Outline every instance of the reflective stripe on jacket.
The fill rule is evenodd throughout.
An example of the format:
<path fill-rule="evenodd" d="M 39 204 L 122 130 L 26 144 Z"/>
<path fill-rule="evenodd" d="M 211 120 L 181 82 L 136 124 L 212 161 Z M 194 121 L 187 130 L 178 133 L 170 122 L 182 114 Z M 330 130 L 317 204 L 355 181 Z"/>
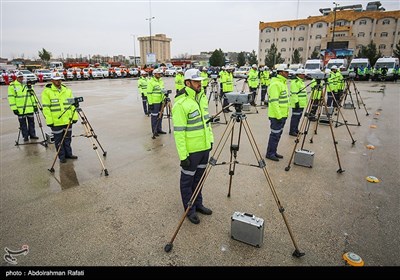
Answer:
<path fill-rule="evenodd" d="M 307 93 L 305 88 L 305 84 L 302 78 L 296 77 L 296 79 L 292 80 L 291 79 L 290 89 L 291 93 L 290 98 L 290 105 L 292 108 L 296 108 L 296 103 L 298 103 L 297 109 L 298 108 L 305 108 L 307 105 Z"/>
<path fill-rule="evenodd" d="M 147 96 L 147 85 L 149 80 L 147 80 L 149 79 L 141 76 L 138 81 L 138 89 L 140 94 L 144 96 Z"/>
<path fill-rule="evenodd" d="M 164 83 L 162 79 L 161 78 L 157 79 L 154 77 L 150 79 L 147 85 L 147 92 L 148 104 L 150 105 L 163 102 L 164 96 L 164 95 L 162 91 L 164 88 Z"/>

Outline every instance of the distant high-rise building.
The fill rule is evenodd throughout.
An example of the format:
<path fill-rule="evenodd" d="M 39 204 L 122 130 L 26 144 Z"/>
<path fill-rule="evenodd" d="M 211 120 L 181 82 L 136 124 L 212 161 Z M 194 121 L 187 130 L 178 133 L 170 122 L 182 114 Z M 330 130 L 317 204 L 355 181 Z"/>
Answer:
<path fill-rule="evenodd" d="M 259 22 L 259 47 L 258 52 L 259 64 L 264 64 L 266 55 L 273 44 L 277 47 L 277 51 L 281 53 L 281 57 L 285 59 L 285 63 L 291 63 L 291 58 L 295 49 L 298 49 L 304 63 L 310 57 L 314 50 L 319 51 L 326 49 L 333 50 L 342 50 L 354 51 L 355 56 L 360 48 L 367 45 L 372 41 L 376 44 L 378 50 L 385 56 L 392 56 L 394 49 L 400 38 L 400 10 L 392 11 L 385 11 L 380 5 L 379 1 L 369 3 L 366 10 L 362 10 L 361 5 L 356 5 L 339 7 L 335 7 L 332 12 L 331 8 L 320 9 L 322 16 L 311 16 L 305 19 L 291 20 L 275 22 Z"/>
<path fill-rule="evenodd" d="M 140 45 L 140 60 L 143 62 L 141 63 L 150 64 L 154 62 L 147 60 L 153 58 L 147 54 L 153 53 L 155 56 L 155 63 L 163 63 L 171 60 L 170 42 L 173 40 L 171 38 L 167 38 L 165 34 L 155 34 L 155 36 L 151 36 L 151 41 L 150 36 L 142 37 L 137 37 Z M 150 46 L 150 41 L 151 43 L 151 49 Z"/>

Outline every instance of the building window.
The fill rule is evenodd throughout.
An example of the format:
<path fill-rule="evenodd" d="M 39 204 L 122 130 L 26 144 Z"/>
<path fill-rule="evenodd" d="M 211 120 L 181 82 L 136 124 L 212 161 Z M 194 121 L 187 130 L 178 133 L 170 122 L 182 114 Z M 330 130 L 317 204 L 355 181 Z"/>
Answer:
<path fill-rule="evenodd" d="M 265 32 L 267 33 L 271 33 L 272 32 L 271 29 L 266 29 Z"/>
<path fill-rule="evenodd" d="M 360 44 L 356 46 L 356 49 L 362 49 L 363 45 L 361 44 Z"/>
<path fill-rule="evenodd" d="M 321 50 L 321 46 L 316 46 L 315 49 L 316 51 L 320 51 Z"/>
<path fill-rule="evenodd" d="M 262 44 L 262 39 L 260 41 Z"/>
<path fill-rule="evenodd" d="M 299 36 L 298 41 L 304 41 L 304 37 L 300 37 Z"/>
<path fill-rule="evenodd" d="M 379 47 L 379 49 L 386 49 L 386 45 L 382 44 L 380 44 Z"/>
<path fill-rule="evenodd" d="M 366 25 L 367 23 L 368 22 L 364 19 L 365 20 L 360 20 L 359 23 L 359 25 Z"/>
<path fill-rule="evenodd" d="M 286 48 L 281 48 L 281 52 L 286 52 Z"/>
<path fill-rule="evenodd" d="M 287 27 L 283 27 L 282 29 L 283 33 L 285 31 L 287 31 Z"/>
<path fill-rule="evenodd" d="M 389 19 L 385 19 L 384 21 L 383 19 L 382 25 L 386 25 L 390 24 L 390 20 Z"/>
<path fill-rule="evenodd" d="M 288 40 L 286 38 L 282 38 L 281 40 L 282 42 L 286 42 Z"/>
<path fill-rule="evenodd" d="M 323 37 L 320 35 L 316 35 L 316 39 L 321 39 Z"/>
<path fill-rule="evenodd" d="M 299 29 L 300 31 L 305 30 L 305 26 L 300 26 Z"/>
<path fill-rule="evenodd" d="M 299 52 L 303 51 L 303 49 L 304 48 L 300 47 L 298 49 Z"/>
<path fill-rule="evenodd" d="M 358 37 L 365 37 L 365 33 L 363 32 L 359 32 L 357 36 Z"/>
<path fill-rule="evenodd" d="M 268 43 L 270 42 L 270 39 L 266 39 L 265 42 Z"/>
<path fill-rule="evenodd" d="M 323 24 L 322 23 L 318 23 L 316 26 L 316 28 L 322 28 L 323 26 Z"/>
<path fill-rule="evenodd" d="M 387 37 L 388 35 L 388 33 L 386 32 L 382 32 L 380 36 L 381 37 Z"/>

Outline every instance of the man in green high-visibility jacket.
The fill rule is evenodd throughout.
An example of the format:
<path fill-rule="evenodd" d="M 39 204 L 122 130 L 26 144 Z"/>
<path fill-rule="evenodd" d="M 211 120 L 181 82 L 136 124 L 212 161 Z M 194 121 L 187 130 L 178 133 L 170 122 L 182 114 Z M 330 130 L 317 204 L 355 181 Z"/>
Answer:
<path fill-rule="evenodd" d="M 201 82 L 204 78 L 201 75 L 199 70 L 195 69 L 188 69 L 185 73 L 184 77 L 185 81 L 185 86 L 178 94 L 172 110 L 172 117 L 174 125 L 174 136 L 181 167 L 180 189 L 183 205 L 185 210 L 190 207 L 187 214 L 188 219 L 194 224 L 198 224 L 200 220 L 196 212 L 206 215 L 211 215 L 212 211 L 203 205 L 202 195 L 201 190 L 192 205 L 188 204 L 207 166 L 210 151 L 214 140 L 210 122 L 210 118 L 208 110 L 208 100 L 202 88 Z"/>

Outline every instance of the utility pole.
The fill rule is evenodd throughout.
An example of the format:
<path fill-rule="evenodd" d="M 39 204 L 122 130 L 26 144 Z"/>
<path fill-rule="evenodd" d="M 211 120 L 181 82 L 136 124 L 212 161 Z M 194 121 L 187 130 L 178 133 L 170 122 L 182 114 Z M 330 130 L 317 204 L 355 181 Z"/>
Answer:
<path fill-rule="evenodd" d="M 335 43 L 334 42 L 335 33 L 336 23 L 336 12 L 337 8 L 339 5 L 338 3 L 334 2 L 333 3 L 335 6 L 333 10 L 334 12 L 334 19 L 333 26 L 332 39 L 332 43 Z M 332 44 L 332 48 L 333 48 L 333 44 Z"/>
<path fill-rule="evenodd" d="M 150 53 L 153 53 L 152 46 L 152 42 L 151 35 L 152 37 L 151 27 L 151 23 L 152 19 L 155 19 L 155 17 L 149 17 L 151 18 L 146 18 L 146 20 L 149 20 L 149 30 L 150 34 L 149 41 L 150 49 Z"/>
<path fill-rule="evenodd" d="M 133 38 L 134 54 L 134 66 L 137 67 L 136 58 L 136 36 L 135 34 L 131 34 L 131 35 Z"/>

